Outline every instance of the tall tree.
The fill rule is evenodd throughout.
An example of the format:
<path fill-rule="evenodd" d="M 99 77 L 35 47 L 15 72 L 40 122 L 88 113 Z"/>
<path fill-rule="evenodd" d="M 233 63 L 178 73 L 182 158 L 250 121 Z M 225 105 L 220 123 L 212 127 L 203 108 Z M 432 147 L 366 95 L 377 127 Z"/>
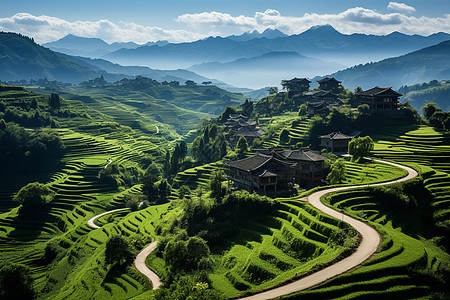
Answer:
<path fill-rule="evenodd" d="M 121 236 L 113 236 L 106 242 L 105 257 L 105 262 L 108 264 L 112 264 L 117 263 L 120 265 L 126 262 L 129 262 L 132 258 L 132 254 L 129 248 L 127 241 Z"/>
<path fill-rule="evenodd" d="M 55 93 L 52 93 L 49 97 L 49 104 L 50 108 L 55 109 L 59 109 L 61 106 L 61 100 L 59 94 Z"/>
<path fill-rule="evenodd" d="M 239 158 L 243 158 L 248 150 L 248 144 L 246 138 L 243 136 L 242 135 L 239 139 L 237 144 L 235 150 Z"/>
<path fill-rule="evenodd" d="M 374 145 L 374 143 L 370 136 L 366 136 L 364 137 L 360 137 L 352 139 L 349 144 L 348 149 L 349 154 L 353 156 L 354 159 L 359 159 L 370 155 L 370 153 L 373 149 Z"/>
<path fill-rule="evenodd" d="M 330 184 L 337 184 L 342 182 L 345 178 L 345 165 L 343 159 L 339 158 L 333 164 L 331 168 L 331 172 L 328 175 L 326 179 Z"/>

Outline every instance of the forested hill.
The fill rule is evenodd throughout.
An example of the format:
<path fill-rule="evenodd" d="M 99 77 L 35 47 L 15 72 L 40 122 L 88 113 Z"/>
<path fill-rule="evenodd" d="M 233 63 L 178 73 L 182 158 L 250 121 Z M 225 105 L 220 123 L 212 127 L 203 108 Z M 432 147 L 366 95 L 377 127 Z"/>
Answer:
<path fill-rule="evenodd" d="M 50 80 L 56 80 L 66 82 L 80 82 L 84 80 L 95 78 L 97 74 L 93 71 L 86 67 L 81 66 L 64 58 L 59 56 L 52 51 L 35 43 L 33 39 L 14 33 L 10 33 L 0 32 L 0 80 L 8 81 L 13 80 L 46 78 Z"/>
<path fill-rule="evenodd" d="M 408 101 L 414 107 L 418 108 L 422 107 L 425 103 L 430 102 L 436 103 L 439 107 L 445 111 L 450 111 L 450 81 L 448 80 L 440 82 L 436 80 L 431 81 L 426 83 L 418 84 L 411 86 L 404 86 L 399 89 L 399 92 L 403 94 L 402 101 L 404 102 Z"/>
<path fill-rule="evenodd" d="M 401 56 L 387 59 L 378 62 L 355 66 L 332 74 L 327 76 L 334 77 L 343 82 L 347 88 L 353 88 L 360 86 L 364 89 L 368 89 L 374 86 L 391 86 L 397 89 L 404 85 L 410 85 L 433 80 L 445 80 L 450 78 L 450 40 Z"/>
<path fill-rule="evenodd" d="M 102 76 L 108 81 L 112 82 L 117 81 L 123 78 L 131 78 L 138 75 L 149 77 L 159 81 L 170 81 L 174 80 L 183 82 L 187 80 L 192 80 L 197 82 L 210 81 L 209 79 L 187 70 L 157 70 L 146 67 L 130 66 L 123 66 L 100 59 L 92 59 L 81 57 L 76 57 L 56 52 L 35 43 L 33 39 L 19 34 L 0 32 L 0 81 L 35 80 L 46 78 L 50 81 L 66 82 L 75 84 Z"/>

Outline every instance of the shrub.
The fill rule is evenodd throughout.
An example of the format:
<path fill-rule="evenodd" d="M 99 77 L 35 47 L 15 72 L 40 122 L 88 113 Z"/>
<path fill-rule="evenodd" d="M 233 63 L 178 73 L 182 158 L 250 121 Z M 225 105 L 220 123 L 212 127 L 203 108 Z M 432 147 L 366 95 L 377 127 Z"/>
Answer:
<path fill-rule="evenodd" d="M 4 266 L 0 271 L 0 293 L 1 299 L 9 300 L 14 300 L 18 299 L 25 300 L 34 298 L 33 280 L 31 276 L 31 268 L 25 265 L 19 264 L 11 264 L 7 266 Z"/>

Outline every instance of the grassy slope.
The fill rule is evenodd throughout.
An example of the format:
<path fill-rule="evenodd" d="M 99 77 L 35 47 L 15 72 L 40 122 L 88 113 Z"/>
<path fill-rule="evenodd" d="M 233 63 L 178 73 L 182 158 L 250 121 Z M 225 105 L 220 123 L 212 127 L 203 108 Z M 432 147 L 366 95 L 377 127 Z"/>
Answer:
<path fill-rule="evenodd" d="M 439 292 L 439 286 L 427 276 L 442 270 L 448 270 L 450 255 L 430 241 L 410 232 L 419 232 L 425 224 L 416 224 L 414 215 L 403 216 L 389 213 L 389 209 L 363 189 L 362 190 L 342 192 L 326 198 L 325 201 L 335 208 L 367 222 L 376 227 L 383 237 L 383 242 L 376 256 L 356 270 L 337 277 L 316 288 L 285 297 L 287 299 L 362 299 L 383 297 L 401 299 L 428 297 L 435 292 Z M 430 205 L 433 210 L 434 222 L 448 222 L 449 204 L 448 190 L 450 179 L 449 174 L 439 171 L 435 172 L 430 167 L 448 171 L 446 165 L 441 163 L 441 157 L 447 157 L 448 149 L 448 135 L 426 126 L 422 126 L 418 129 L 410 131 L 389 142 L 380 140 L 376 143 L 374 152 L 376 156 L 415 165 L 428 177 L 425 181 L 426 188 L 430 190 L 432 197 Z"/>

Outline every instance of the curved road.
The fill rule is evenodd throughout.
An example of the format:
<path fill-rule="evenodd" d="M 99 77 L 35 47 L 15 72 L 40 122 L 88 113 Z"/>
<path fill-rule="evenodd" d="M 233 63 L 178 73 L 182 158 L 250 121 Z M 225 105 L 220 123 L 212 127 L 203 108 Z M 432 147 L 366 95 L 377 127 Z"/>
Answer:
<path fill-rule="evenodd" d="M 97 226 L 94 222 L 96 219 L 104 215 L 109 214 L 115 212 L 127 210 L 130 208 L 120 208 L 122 209 L 117 209 L 105 212 L 95 216 L 88 220 L 87 224 L 88 224 L 91 228 L 96 229 L 100 228 L 100 226 Z"/>
<path fill-rule="evenodd" d="M 154 290 L 159 288 L 163 284 L 158 276 L 158 275 L 148 268 L 145 263 L 146 258 L 156 247 L 158 241 L 155 241 L 149 245 L 140 252 L 137 256 L 134 262 L 136 269 L 148 278 L 152 285 Z M 87 223 L 91 228 L 96 229 L 100 228 L 100 226 L 97 226 L 94 222 L 96 219 L 104 215 L 120 211 L 128 210 L 130 208 L 120 208 L 122 209 L 117 209 L 105 212 L 95 216 L 89 219 Z"/>
<path fill-rule="evenodd" d="M 137 256 L 134 262 L 135 265 L 137 270 L 146 276 L 150 281 L 152 285 L 154 290 L 158 289 L 162 284 L 161 280 L 160 279 L 157 274 L 147 267 L 145 261 L 148 255 L 156 248 L 158 241 L 154 241 L 140 252 Z"/>
<path fill-rule="evenodd" d="M 354 227 L 360 234 L 362 239 L 360 244 L 354 253 L 342 260 L 328 267 L 317 272 L 288 284 L 240 299 L 254 300 L 271 299 L 303 290 L 309 288 L 352 269 L 358 266 L 374 254 L 377 250 L 380 243 L 380 237 L 377 231 L 370 226 L 360 221 L 346 215 L 322 204 L 320 198 L 326 194 L 338 191 L 360 188 L 360 186 L 349 186 L 332 188 L 316 192 L 305 198 L 311 205 L 325 213 L 335 218 L 340 219 Z M 382 183 L 370 184 L 367 186 L 377 186 L 388 185 L 394 183 L 406 181 L 419 175 L 414 169 L 398 164 L 380 160 L 373 160 L 383 163 L 395 166 L 403 169 L 407 171 L 408 175 L 400 179 Z"/>

